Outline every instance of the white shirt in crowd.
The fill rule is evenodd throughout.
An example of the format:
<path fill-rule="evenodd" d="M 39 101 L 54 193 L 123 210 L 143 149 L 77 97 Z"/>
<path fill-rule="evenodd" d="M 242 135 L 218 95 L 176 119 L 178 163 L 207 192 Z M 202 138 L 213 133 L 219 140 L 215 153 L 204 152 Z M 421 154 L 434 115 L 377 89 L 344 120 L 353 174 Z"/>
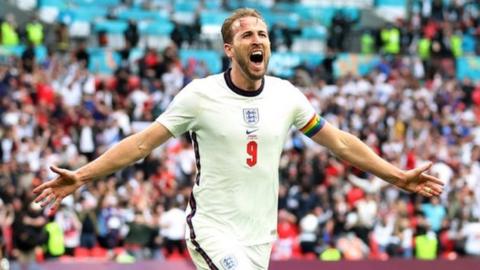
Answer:
<path fill-rule="evenodd" d="M 178 208 L 171 208 L 171 209 L 162 214 L 160 218 L 160 234 L 166 238 L 172 240 L 182 240 L 185 235 L 185 228 L 186 224 L 185 215 L 185 211 Z"/>

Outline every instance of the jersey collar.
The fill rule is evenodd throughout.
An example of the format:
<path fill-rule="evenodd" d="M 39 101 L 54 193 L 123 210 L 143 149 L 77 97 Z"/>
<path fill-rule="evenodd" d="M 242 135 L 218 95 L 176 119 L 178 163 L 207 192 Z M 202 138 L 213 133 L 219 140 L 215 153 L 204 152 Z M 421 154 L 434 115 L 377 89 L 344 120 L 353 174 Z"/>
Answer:
<path fill-rule="evenodd" d="M 236 87 L 231 79 L 231 68 L 228 69 L 228 70 L 224 72 L 224 77 L 227 85 L 231 90 L 237 94 L 242 96 L 251 97 L 258 96 L 263 90 L 265 82 L 265 78 L 262 79 L 262 81 L 261 85 L 257 90 L 253 91 L 249 91 Z"/>

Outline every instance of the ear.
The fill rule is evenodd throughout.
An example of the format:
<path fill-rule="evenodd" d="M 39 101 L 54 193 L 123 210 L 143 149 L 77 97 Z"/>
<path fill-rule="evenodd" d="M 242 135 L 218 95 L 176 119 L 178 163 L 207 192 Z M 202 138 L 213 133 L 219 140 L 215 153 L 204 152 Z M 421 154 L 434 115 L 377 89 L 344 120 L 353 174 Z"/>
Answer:
<path fill-rule="evenodd" d="M 232 58 L 233 56 L 233 46 L 231 44 L 225 43 L 224 44 L 224 51 L 226 55 L 228 58 Z"/>

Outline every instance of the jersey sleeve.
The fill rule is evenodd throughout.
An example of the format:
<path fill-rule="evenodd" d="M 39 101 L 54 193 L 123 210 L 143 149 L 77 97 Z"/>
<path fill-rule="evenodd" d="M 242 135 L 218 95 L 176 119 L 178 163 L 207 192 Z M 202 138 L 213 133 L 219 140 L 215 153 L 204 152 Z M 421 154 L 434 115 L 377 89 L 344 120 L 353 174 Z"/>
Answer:
<path fill-rule="evenodd" d="M 325 121 L 315 110 L 304 94 L 292 85 L 293 88 L 295 88 L 295 98 L 291 100 L 295 100 L 294 119 L 294 126 L 300 130 L 304 134 L 309 137 L 313 136 L 325 125 Z"/>
<path fill-rule="evenodd" d="M 155 120 L 167 128 L 171 132 L 173 136 L 177 137 L 188 131 L 193 130 L 195 125 L 197 115 L 199 111 L 198 106 L 199 102 L 199 98 L 193 86 L 192 87 L 192 82 L 179 92 L 174 98 L 165 111 Z"/>

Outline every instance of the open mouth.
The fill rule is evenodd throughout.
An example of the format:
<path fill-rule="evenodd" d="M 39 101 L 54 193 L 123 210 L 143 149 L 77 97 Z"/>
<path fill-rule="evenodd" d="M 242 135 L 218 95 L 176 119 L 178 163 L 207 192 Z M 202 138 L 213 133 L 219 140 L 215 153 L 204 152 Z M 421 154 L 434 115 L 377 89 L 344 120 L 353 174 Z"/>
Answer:
<path fill-rule="evenodd" d="M 258 64 L 263 62 L 263 52 L 261 51 L 255 51 L 251 53 L 250 57 L 250 61 L 252 61 L 254 63 Z"/>

